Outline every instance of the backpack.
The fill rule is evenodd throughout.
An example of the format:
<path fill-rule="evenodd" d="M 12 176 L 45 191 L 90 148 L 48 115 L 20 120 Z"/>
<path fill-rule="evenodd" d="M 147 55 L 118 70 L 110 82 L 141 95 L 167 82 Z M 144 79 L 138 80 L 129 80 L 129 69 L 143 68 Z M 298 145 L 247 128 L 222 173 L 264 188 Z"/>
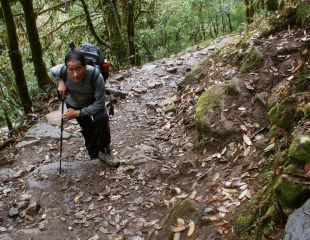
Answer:
<path fill-rule="evenodd" d="M 109 75 L 109 64 L 105 56 L 100 49 L 96 46 L 92 44 L 88 43 L 84 44 L 83 44 L 78 48 L 77 49 L 85 55 L 87 65 L 89 65 L 97 67 L 105 80 L 105 82 Z"/>
<path fill-rule="evenodd" d="M 105 56 L 99 48 L 93 44 L 88 43 L 80 45 L 80 47 L 76 48 L 74 42 L 72 42 L 68 44 L 67 49 L 69 51 L 76 49 L 84 54 L 86 60 L 86 64 L 89 65 L 94 66 L 99 70 L 102 75 L 104 79 L 105 82 L 109 76 L 109 63 L 106 58 Z"/>

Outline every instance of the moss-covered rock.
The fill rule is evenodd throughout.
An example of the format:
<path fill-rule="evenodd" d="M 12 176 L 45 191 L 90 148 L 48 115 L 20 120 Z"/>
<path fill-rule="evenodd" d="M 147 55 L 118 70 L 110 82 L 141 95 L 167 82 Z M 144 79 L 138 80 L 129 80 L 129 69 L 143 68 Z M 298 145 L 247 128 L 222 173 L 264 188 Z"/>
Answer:
<path fill-rule="evenodd" d="M 303 163 L 307 163 L 310 162 L 310 133 L 308 130 L 307 132 L 293 140 L 289 148 L 289 157 L 295 160 L 299 161 Z"/>
<path fill-rule="evenodd" d="M 213 137 L 217 139 L 221 139 L 222 137 L 226 137 L 230 135 L 236 131 L 233 125 L 233 122 L 227 119 L 224 115 L 221 110 L 223 106 L 225 106 L 225 85 L 213 85 L 199 97 L 197 105 L 196 114 L 195 118 L 197 125 L 199 133 L 202 137 L 202 135 Z"/>
<path fill-rule="evenodd" d="M 239 96 L 240 94 L 240 90 L 237 85 L 232 82 L 227 84 L 224 87 L 225 94 L 229 96 Z"/>
<path fill-rule="evenodd" d="M 259 69 L 260 68 L 264 65 L 264 59 L 263 57 L 256 48 L 252 47 L 248 53 L 245 57 L 240 68 L 240 72 L 242 73 L 246 73 L 250 71 Z"/>
<path fill-rule="evenodd" d="M 207 118 L 210 113 L 212 113 L 214 107 L 218 105 L 224 93 L 224 87 L 222 86 L 217 85 L 213 85 L 206 91 L 202 93 L 198 100 L 196 114 L 195 118 L 198 125 L 203 128 L 205 124 L 204 123 L 205 118 Z"/>
<path fill-rule="evenodd" d="M 243 81 L 236 77 L 234 77 L 230 80 L 224 84 L 213 85 L 203 92 L 199 98 L 197 103 L 195 119 L 199 133 L 201 139 L 206 136 L 218 140 L 231 136 L 238 132 L 238 128 L 235 127 L 240 123 L 233 121 L 237 118 L 234 118 L 233 111 L 228 111 L 228 109 L 231 109 L 235 102 L 239 103 L 242 98 L 242 101 L 248 97 L 251 98 L 246 88 Z"/>
<path fill-rule="evenodd" d="M 172 208 L 167 216 L 164 220 L 162 225 L 167 228 L 171 226 L 176 224 L 176 222 L 177 218 L 190 219 L 194 219 L 194 217 L 193 216 L 202 214 L 202 210 L 199 204 L 196 202 L 192 200 L 186 199 L 186 200 L 176 203 Z"/>
<path fill-rule="evenodd" d="M 280 202 L 284 208 L 295 208 L 301 206 L 310 196 L 310 191 L 308 187 L 302 184 L 301 185 L 299 180 L 293 177 L 286 174 L 282 174 L 277 180 L 274 186 L 274 198 Z"/>
<path fill-rule="evenodd" d="M 195 200 L 186 199 L 182 201 L 175 204 L 171 209 L 168 214 L 161 223 L 162 228 L 159 234 L 150 239 L 158 240 L 167 239 L 173 239 L 171 228 L 172 227 L 177 225 L 177 218 L 183 218 L 187 224 L 190 220 L 194 221 L 196 230 L 191 237 L 186 237 L 186 231 L 181 232 L 181 239 L 185 238 L 190 240 L 199 239 L 206 239 L 198 237 L 198 234 L 204 234 L 205 232 L 203 228 L 204 226 L 199 224 L 202 217 L 203 212 L 201 207 Z"/>
<path fill-rule="evenodd" d="M 269 121 L 270 119 L 271 124 L 286 130 L 291 131 L 295 121 L 294 116 L 296 108 L 297 108 L 299 99 L 297 95 L 293 95 L 286 98 L 280 103 L 277 104 L 273 107 L 272 107 L 268 113 Z"/>
<path fill-rule="evenodd" d="M 245 229 L 251 226 L 254 220 L 254 216 L 250 214 L 246 215 L 239 215 L 236 219 L 236 223 L 240 229 Z"/>

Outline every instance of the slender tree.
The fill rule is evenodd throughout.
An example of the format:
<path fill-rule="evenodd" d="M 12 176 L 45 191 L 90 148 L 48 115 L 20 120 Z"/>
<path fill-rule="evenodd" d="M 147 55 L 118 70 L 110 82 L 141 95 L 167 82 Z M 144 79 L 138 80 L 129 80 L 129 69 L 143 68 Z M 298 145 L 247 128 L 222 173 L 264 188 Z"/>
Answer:
<path fill-rule="evenodd" d="M 122 32 L 120 24 L 120 16 L 116 3 L 112 0 L 105 0 L 104 3 L 104 10 L 105 14 L 107 17 L 107 28 L 109 32 L 109 36 L 111 44 L 111 50 L 113 54 L 116 58 L 119 64 L 123 66 L 127 64 L 128 60 L 128 56 L 127 45 L 122 34 Z"/>
<path fill-rule="evenodd" d="M 134 5 L 135 5 L 133 0 L 129 0 L 128 3 L 128 13 L 127 26 L 128 44 L 128 48 L 129 52 L 130 60 L 131 65 L 135 65 L 137 64 L 135 44 L 135 32 L 134 13 Z"/>
<path fill-rule="evenodd" d="M 38 85 L 41 89 L 45 90 L 53 83 L 50 78 L 47 72 L 45 63 L 44 62 L 42 56 L 42 49 L 36 24 L 36 16 L 34 12 L 33 7 L 32 0 L 20 0 L 21 3 L 23 8 L 24 13 L 27 32 L 28 38 L 30 45 L 32 56 L 33 63 L 35 68 L 35 74 L 37 78 Z"/>
<path fill-rule="evenodd" d="M 254 10 L 253 2 L 252 1 L 254 0 L 244 0 L 246 8 L 246 20 L 248 24 L 251 24 L 253 22 Z"/>
<path fill-rule="evenodd" d="M 15 76 L 15 81 L 23 109 L 26 114 L 31 112 L 32 103 L 29 95 L 27 86 L 24 74 L 22 59 L 19 49 L 18 41 L 17 39 L 16 28 L 12 12 L 9 4 L 7 0 L 0 0 L 2 8 L 2 11 L 7 31 L 8 36 L 9 54 L 10 59 L 11 63 Z"/>
<path fill-rule="evenodd" d="M 86 19 L 87 25 L 91 33 L 94 37 L 98 43 L 98 44 L 107 48 L 111 48 L 111 45 L 99 37 L 99 36 L 96 32 L 91 19 L 87 4 L 86 4 L 85 0 L 80 0 L 82 4 Z"/>

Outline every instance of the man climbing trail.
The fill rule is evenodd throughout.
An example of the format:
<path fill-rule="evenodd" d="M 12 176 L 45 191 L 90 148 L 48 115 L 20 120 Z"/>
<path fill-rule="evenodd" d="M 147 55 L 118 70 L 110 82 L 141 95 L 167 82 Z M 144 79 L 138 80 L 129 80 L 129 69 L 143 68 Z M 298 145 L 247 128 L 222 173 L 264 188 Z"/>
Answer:
<path fill-rule="evenodd" d="M 102 76 L 97 68 L 86 64 L 86 60 L 84 54 L 76 49 L 68 52 L 65 58 L 65 64 L 60 64 L 50 69 L 53 76 L 58 83 L 58 91 L 62 97 L 68 94 L 66 98 L 67 110 L 62 116 L 64 120 L 76 119 L 82 130 L 82 134 L 85 140 L 85 145 L 91 159 L 95 159 L 98 158 L 113 167 L 119 167 L 120 163 L 111 153 L 110 145 L 111 141 L 111 137 L 109 123 L 109 118 L 105 106 L 105 84 Z"/>

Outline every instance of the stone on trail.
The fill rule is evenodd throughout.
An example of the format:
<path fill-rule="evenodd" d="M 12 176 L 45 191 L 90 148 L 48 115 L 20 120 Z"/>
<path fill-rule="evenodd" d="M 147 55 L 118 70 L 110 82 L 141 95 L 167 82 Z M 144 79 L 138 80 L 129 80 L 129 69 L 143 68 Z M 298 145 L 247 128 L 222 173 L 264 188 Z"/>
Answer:
<path fill-rule="evenodd" d="M 52 125 L 59 126 L 60 126 L 61 122 L 61 111 L 59 110 L 55 110 L 57 111 L 53 111 L 45 115 L 46 118 L 48 123 Z"/>
<path fill-rule="evenodd" d="M 0 235 L 0 240 L 13 240 L 13 238 L 8 234 L 2 234 L 4 235 Z"/>
<path fill-rule="evenodd" d="M 167 68 L 167 72 L 172 73 L 176 73 L 177 71 L 177 67 L 169 67 L 171 68 Z"/>
<path fill-rule="evenodd" d="M 19 210 L 17 208 L 13 207 L 9 210 L 8 215 L 10 215 L 8 216 L 12 218 L 18 216 L 19 214 Z"/>
<path fill-rule="evenodd" d="M 146 64 L 148 65 L 144 65 L 142 68 L 143 71 L 150 71 L 155 69 L 159 67 L 158 66 L 153 64 Z"/>
<path fill-rule="evenodd" d="M 30 128 L 26 134 L 26 137 L 33 138 L 41 138 L 48 137 L 58 139 L 60 138 L 60 129 L 46 123 L 39 123 Z M 71 134 L 65 131 L 63 131 L 63 139 L 69 139 L 71 136 Z"/>
<path fill-rule="evenodd" d="M 22 141 L 17 144 L 16 143 L 16 148 L 20 148 L 28 146 L 33 145 L 39 141 L 37 140 L 28 140 L 26 141 Z"/>
<path fill-rule="evenodd" d="M 14 179 L 14 176 L 16 172 L 15 170 L 8 168 L 3 168 L 1 169 L 0 170 L 0 182 L 5 182 L 10 181 L 13 177 Z"/>

